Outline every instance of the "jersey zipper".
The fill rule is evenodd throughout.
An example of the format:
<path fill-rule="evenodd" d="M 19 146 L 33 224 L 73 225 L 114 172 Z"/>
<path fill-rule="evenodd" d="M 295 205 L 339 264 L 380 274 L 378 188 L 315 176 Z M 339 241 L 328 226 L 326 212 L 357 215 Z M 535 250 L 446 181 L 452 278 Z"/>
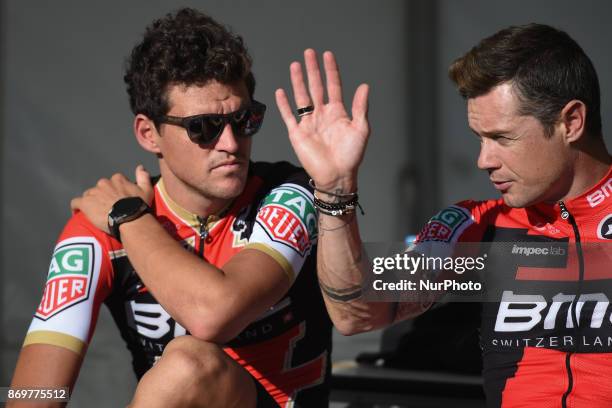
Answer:
<path fill-rule="evenodd" d="M 197 215 L 197 219 L 199 223 L 199 230 L 200 244 L 198 254 L 199 252 L 200 257 L 204 258 L 204 247 L 206 239 L 207 238 L 209 234 L 208 225 L 208 217 L 204 218 Z"/>
<path fill-rule="evenodd" d="M 571 357 L 573 353 L 569 351 L 566 355 L 565 363 L 568 377 L 568 387 L 562 398 L 562 406 L 563 408 L 567 408 L 567 399 L 572 390 L 573 386 L 573 374 L 571 368 Z"/>
<path fill-rule="evenodd" d="M 577 292 L 574 299 L 570 305 L 570 311 L 572 318 L 572 320 L 576 333 L 579 329 L 579 322 L 576 316 L 576 305 L 581 293 L 581 283 L 584 278 L 584 262 L 582 246 L 578 227 L 574 217 L 567 209 L 563 201 L 559 201 L 560 212 L 561 218 L 568 221 L 574 231 L 579 267 L 578 291 Z M 571 367 L 571 360 L 572 352 L 568 352 L 566 355 L 566 367 L 568 378 L 568 387 L 562 398 L 562 407 L 567 408 L 567 400 L 573 388 L 573 375 Z"/>

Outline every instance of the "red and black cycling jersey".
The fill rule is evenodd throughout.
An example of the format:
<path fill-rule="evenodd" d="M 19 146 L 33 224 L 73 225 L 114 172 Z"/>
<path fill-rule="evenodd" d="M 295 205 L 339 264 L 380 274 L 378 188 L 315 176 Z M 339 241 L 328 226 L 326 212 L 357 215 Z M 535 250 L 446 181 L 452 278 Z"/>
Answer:
<path fill-rule="evenodd" d="M 188 250 L 220 268 L 241 249 L 248 248 L 266 252 L 282 266 L 293 285 L 281 300 L 224 346 L 226 353 L 246 368 L 282 406 L 320 407 L 328 405 L 331 341 L 331 325 L 316 280 L 316 257 L 317 217 L 312 202 L 312 194 L 304 171 L 287 163 L 276 163 L 251 163 L 245 190 L 220 217 L 201 218 L 183 209 L 167 195 L 162 178 L 155 185 L 155 194 L 152 209 L 160 224 Z M 109 309 L 133 357 L 133 367 L 138 379 L 157 361 L 169 341 L 188 332 L 170 316 L 147 289 L 132 266 L 121 244 L 92 225 L 82 213 L 77 213 L 67 224 L 59 239 L 53 255 L 42 300 L 31 323 L 24 345 L 39 343 L 58 345 L 83 354 L 93 335 L 100 306 L 103 302 Z"/>
<path fill-rule="evenodd" d="M 612 290 L 612 168 L 600 182 L 578 197 L 551 204 L 543 203 L 525 208 L 509 208 L 501 199 L 486 201 L 465 201 L 449 207 L 433 217 L 417 238 L 417 251 L 420 243 L 434 241 L 449 243 L 449 247 L 459 247 L 461 243 L 479 243 L 479 255 L 486 254 L 485 288 L 488 284 L 487 301 L 482 302 L 480 343 L 483 351 L 483 376 L 488 407 L 612 407 L 612 310 L 609 303 Z"/>

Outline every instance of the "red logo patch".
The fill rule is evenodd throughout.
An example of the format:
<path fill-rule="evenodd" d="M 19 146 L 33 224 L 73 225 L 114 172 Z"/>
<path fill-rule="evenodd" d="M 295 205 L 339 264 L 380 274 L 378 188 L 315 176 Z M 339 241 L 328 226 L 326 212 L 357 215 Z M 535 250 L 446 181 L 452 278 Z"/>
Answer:
<path fill-rule="evenodd" d="M 48 281 L 40 304 L 36 312 L 39 317 L 45 319 L 68 306 L 87 295 L 88 277 L 81 277 L 69 276 L 67 277 L 59 277 Z"/>
<path fill-rule="evenodd" d="M 299 217 L 289 210 L 282 206 L 272 204 L 264 207 L 259 211 L 258 218 L 262 226 L 273 240 L 284 243 L 297 251 L 303 256 L 310 246 L 310 240 L 306 229 Z"/>
<path fill-rule="evenodd" d="M 37 318 L 45 320 L 66 309 L 88 298 L 95 260 L 93 243 L 85 242 L 77 242 L 57 247 L 51 260 L 47 281 L 42 300 L 35 314 Z"/>
<path fill-rule="evenodd" d="M 418 235 L 417 240 L 420 241 L 434 240 L 438 241 L 445 241 L 449 239 L 452 231 L 448 226 L 440 222 L 436 221 L 430 221 L 429 225 L 426 225 L 422 232 Z"/>

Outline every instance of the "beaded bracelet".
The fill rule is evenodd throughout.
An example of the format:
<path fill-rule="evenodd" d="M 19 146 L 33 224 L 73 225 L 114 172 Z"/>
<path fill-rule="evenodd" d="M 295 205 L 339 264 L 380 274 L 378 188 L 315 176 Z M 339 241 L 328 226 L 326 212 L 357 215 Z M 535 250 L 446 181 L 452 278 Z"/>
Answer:
<path fill-rule="evenodd" d="M 356 207 L 359 208 L 362 215 L 366 215 L 358 201 L 358 196 L 355 192 L 353 198 L 347 201 L 339 203 L 331 203 L 318 199 L 315 194 L 313 203 L 316 208 L 322 213 L 326 215 L 335 216 L 340 216 L 354 212 Z"/>

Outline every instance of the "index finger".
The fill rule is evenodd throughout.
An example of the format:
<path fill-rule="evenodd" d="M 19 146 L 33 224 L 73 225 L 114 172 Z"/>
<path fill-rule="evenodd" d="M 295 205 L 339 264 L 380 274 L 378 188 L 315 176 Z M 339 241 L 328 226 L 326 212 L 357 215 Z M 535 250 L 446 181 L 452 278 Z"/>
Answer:
<path fill-rule="evenodd" d="M 278 88 L 275 93 L 275 97 L 276 103 L 282 118 L 290 134 L 292 133 L 293 129 L 297 126 L 297 122 L 290 107 L 288 99 L 284 89 Z"/>

